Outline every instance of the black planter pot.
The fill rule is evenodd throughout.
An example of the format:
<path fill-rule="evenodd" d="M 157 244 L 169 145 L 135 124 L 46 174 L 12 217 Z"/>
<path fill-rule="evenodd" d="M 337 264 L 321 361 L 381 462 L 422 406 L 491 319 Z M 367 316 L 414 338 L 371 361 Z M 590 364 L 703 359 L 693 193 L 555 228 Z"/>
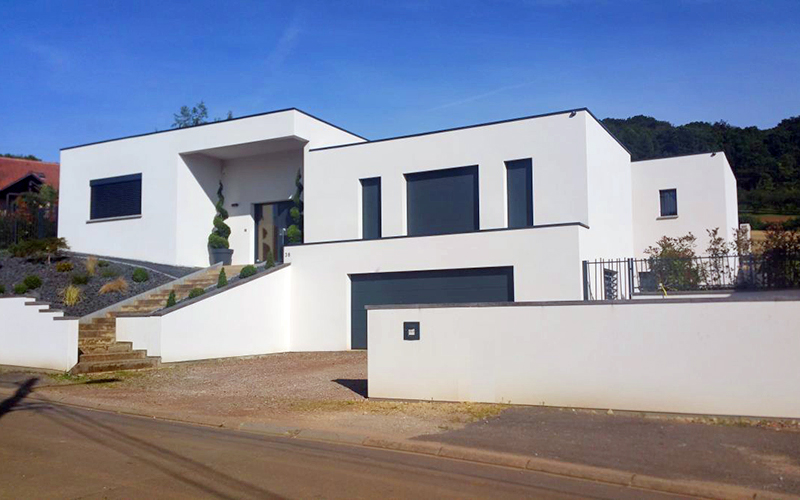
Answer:
<path fill-rule="evenodd" d="M 233 249 L 217 248 L 209 248 L 210 264 L 212 265 L 220 262 L 224 265 L 231 265 L 232 259 Z"/>

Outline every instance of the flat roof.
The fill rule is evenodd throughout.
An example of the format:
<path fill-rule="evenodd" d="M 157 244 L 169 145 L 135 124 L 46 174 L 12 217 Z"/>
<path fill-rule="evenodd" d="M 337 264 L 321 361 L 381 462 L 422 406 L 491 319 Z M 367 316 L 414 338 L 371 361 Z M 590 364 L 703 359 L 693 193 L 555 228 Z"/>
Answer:
<path fill-rule="evenodd" d="M 210 122 L 183 128 L 173 128 L 166 130 L 138 134 L 98 141 L 61 148 L 60 151 L 74 149 L 99 144 L 134 138 L 166 133 L 181 131 L 194 128 L 219 124 L 228 123 L 234 121 L 291 111 L 296 111 L 325 124 L 361 139 L 367 141 L 365 137 L 361 136 L 297 108 L 292 107 L 283 109 L 275 110 L 254 114 L 223 120 Z"/>
<path fill-rule="evenodd" d="M 576 113 L 582 111 L 587 113 L 600 124 L 603 129 L 627 152 L 631 154 L 630 150 L 586 107 L 572 109 L 527 116 L 463 126 L 419 133 L 384 138 L 365 142 L 337 145 L 311 149 L 308 151 L 319 151 L 349 147 L 366 145 L 381 142 L 404 139 L 436 134 L 481 127 L 490 126 L 512 122 L 527 120 L 570 113 Z"/>

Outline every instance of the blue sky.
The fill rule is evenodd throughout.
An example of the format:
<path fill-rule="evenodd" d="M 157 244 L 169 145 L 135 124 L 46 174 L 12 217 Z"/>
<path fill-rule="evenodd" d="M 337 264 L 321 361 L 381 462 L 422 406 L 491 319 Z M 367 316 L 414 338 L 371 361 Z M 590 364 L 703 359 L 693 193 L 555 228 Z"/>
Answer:
<path fill-rule="evenodd" d="M 57 161 L 60 147 L 168 128 L 179 106 L 205 100 L 213 118 L 230 110 L 237 116 L 295 106 L 371 139 L 586 106 L 601 118 L 645 114 L 676 123 L 725 120 L 735 125 L 774 126 L 780 119 L 800 114 L 800 1 L 687 0 L 508 0 L 491 2 L 438 0 L 241 2 L 233 0 L 195 1 L 70 1 L 0 0 L 0 152 L 30 154 Z"/>

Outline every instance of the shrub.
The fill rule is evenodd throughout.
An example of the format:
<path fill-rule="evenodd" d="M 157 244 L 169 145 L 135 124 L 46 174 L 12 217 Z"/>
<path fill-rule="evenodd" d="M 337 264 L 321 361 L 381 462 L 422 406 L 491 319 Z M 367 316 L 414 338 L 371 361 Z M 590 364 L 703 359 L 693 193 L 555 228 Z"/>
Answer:
<path fill-rule="evenodd" d="M 6 290 L 4 285 L 0 284 L 0 295 L 5 294 Z"/>
<path fill-rule="evenodd" d="M 97 264 L 98 266 L 99 267 L 104 268 L 109 266 L 110 264 L 111 263 L 105 260 L 99 260 Z"/>
<path fill-rule="evenodd" d="M 29 275 L 22 281 L 28 289 L 33 290 L 39 288 L 42 284 L 42 280 L 36 275 Z"/>
<path fill-rule="evenodd" d="M 265 269 L 269 269 L 275 266 L 274 256 L 273 258 L 272 252 L 268 252 L 266 258 Z"/>
<path fill-rule="evenodd" d="M 105 278 L 113 278 L 118 276 L 119 272 L 114 269 L 109 268 L 107 269 L 103 269 L 101 272 L 101 276 Z"/>
<path fill-rule="evenodd" d="M 241 269 L 239 276 L 239 278 L 246 278 L 254 275 L 258 272 L 257 271 L 256 267 L 252 265 L 247 265 Z"/>
<path fill-rule="evenodd" d="M 76 273 L 71 276 L 71 281 L 73 285 L 85 285 L 89 282 L 91 278 L 88 274 L 84 273 Z"/>
<path fill-rule="evenodd" d="M 150 279 L 148 272 L 142 268 L 136 268 L 133 273 L 132 276 L 133 281 L 139 283 L 147 281 Z"/>
<path fill-rule="evenodd" d="M 127 292 L 129 286 L 127 282 L 122 276 L 116 279 L 105 284 L 99 289 L 98 294 L 105 294 L 113 292 L 122 293 Z"/>
<path fill-rule="evenodd" d="M 31 258 L 39 260 L 46 260 L 49 265 L 51 259 L 58 256 L 60 251 L 70 248 L 64 238 L 59 238 L 53 237 L 50 238 L 27 240 L 14 245 L 10 248 L 12 255 L 19 258 Z"/>
<path fill-rule="evenodd" d="M 300 243 L 302 240 L 302 232 L 297 225 L 292 225 L 287 228 L 286 234 L 287 240 L 288 238 L 289 243 Z"/>
<path fill-rule="evenodd" d="M 28 291 L 27 286 L 23 283 L 17 283 L 19 284 L 15 284 L 13 289 L 15 294 L 20 295 L 24 294 Z"/>
<path fill-rule="evenodd" d="M 66 261 L 61 261 L 57 263 L 56 264 L 56 271 L 60 273 L 69 272 L 73 270 L 74 266 L 73 266 L 72 262 L 68 261 L 64 260 Z"/>
<path fill-rule="evenodd" d="M 85 264 L 86 270 L 89 276 L 94 276 L 96 273 L 96 269 L 98 261 L 96 257 L 91 256 L 86 259 L 86 260 Z"/>
<path fill-rule="evenodd" d="M 63 292 L 63 300 L 65 305 L 69 306 L 73 306 L 80 302 L 82 298 L 82 293 L 80 288 L 73 285 L 69 285 Z"/>
<path fill-rule="evenodd" d="M 228 284 L 227 276 L 224 268 L 222 268 L 219 274 L 217 285 L 217 288 L 222 288 Z"/>
<path fill-rule="evenodd" d="M 220 181 L 217 192 L 218 200 L 215 206 L 217 213 L 213 220 L 214 228 L 208 238 L 208 246 L 213 249 L 229 248 L 229 243 L 228 238 L 231 232 L 230 227 L 224 222 L 228 217 L 228 213 L 224 207 L 223 185 Z"/>
<path fill-rule="evenodd" d="M 655 246 L 648 247 L 644 252 L 648 257 L 648 261 L 653 280 L 668 290 L 689 290 L 697 288 L 701 278 L 701 270 L 698 266 L 695 257 L 696 238 L 691 232 L 686 235 L 679 237 L 669 237 L 665 236 L 658 240 Z"/>
<path fill-rule="evenodd" d="M 188 297 L 190 299 L 198 297 L 204 294 L 205 290 L 201 288 L 197 287 L 192 289 L 189 294 Z"/>
<path fill-rule="evenodd" d="M 174 290 L 170 292 L 166 302 L 166 307 L 168 308 L 176 305 L 177 302 L 176 297 Z"/>

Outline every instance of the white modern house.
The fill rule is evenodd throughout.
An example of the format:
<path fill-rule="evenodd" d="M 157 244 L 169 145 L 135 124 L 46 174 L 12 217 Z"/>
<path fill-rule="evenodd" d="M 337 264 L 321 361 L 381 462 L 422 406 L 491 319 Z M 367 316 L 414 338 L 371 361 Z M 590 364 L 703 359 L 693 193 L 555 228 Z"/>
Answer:
<path fill-rule="evenodd" d="M 579 300 L 583 297 L 581 260 L 638 256 L 661 236 L 694 233 L 704 249 L 705 229 L 719 227 L 726 236 L 738 225 L 735 180 L 723 152 L 632 163 L 628 152 L 586 108 L 400 137 L 370 141 L 294 108 L 183 129 L 165 131 L 62 149 L 59 232 L 77 252 L 187 266 L 209 265 L 208 241 L 220 181 L 224 187 L 234 265 L 262 261 L 270 251 L 278 262 L 289 263 L 284 307 L 288 312 L 285 351 L 365 349 L 367 342 L 366 305 Z M 284 247 L 282 237 L 298 171 L 304 183 L 304 244 Z"/>

